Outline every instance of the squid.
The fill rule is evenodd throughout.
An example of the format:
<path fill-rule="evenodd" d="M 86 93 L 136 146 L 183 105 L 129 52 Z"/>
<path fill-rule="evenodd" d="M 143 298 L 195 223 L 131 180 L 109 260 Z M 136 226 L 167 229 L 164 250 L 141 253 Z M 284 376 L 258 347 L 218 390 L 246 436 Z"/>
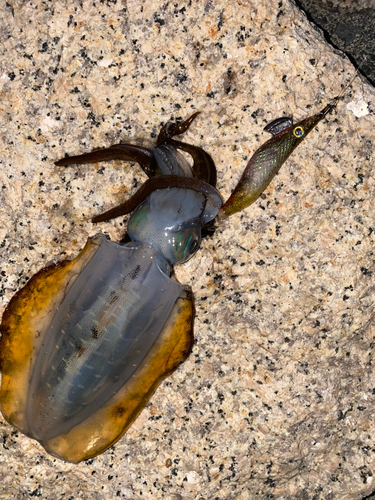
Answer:
<path fill-rule="evenodd" d="M 197 112 L 181 123 L 168 123 L 162 127 L 155 145 L 151 148 L 130 144 L 120 144 L 82 155 L 63 158 L 55 163 L 58 167 L 114 160 L 137 162 L 149 178 L 132 197 L 120 205 L 91 219 L 97 223 L 131 213 L 127 227 L 128 241 L 110 242 L 102 235 L 89 239 L 81 252 L 72 260 L 65 260 L 42 269 L 12 298 L 3 315 L 1 326 L 0 357 L 2 372 L 0 396 L 1 411 L 8 422 L 27 436 L 36 440 L 54 457 L 74 463 L 97 456 L 114 444 L 128 429 L 145 406 L 161 382 L 186 360 L 193 347 L 194 301 L 191 287 L 178 283 L 173 273 L 173 265 L 185 262 L 196 253 L 200 245 L 202 229 L 216 219 L 223 220 L 253 203 L 267 187 L 289 156 L 322 119 L 338 105 L 339 95 L 316 114 L 294 124 L 290 118 L 278 118 L 264 128 L 273 135 L 251 157 L 237 186 L 225 204 L 216 188 L 216 168 L 211 156 L 201 148 L 174 139 L 189 128 L 199 113 Z M 186 160 L 181 151 L 191 156 L 192 167 Z"/>

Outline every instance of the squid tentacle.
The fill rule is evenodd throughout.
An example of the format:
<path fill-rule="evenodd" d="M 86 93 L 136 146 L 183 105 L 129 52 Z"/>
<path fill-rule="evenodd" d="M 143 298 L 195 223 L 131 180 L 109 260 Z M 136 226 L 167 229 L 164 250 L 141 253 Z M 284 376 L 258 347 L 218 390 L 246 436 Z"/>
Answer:
<path fill-rule="evenodd" d="M 149 179 L 143 184 L 133 196 L 123 203 L 103 213 L 92 218 L 92 222 L 94 223 L 106 221 L 129 213 L 136 209 L 145 199 L 149 195 L 155 190 L 171 188 L 189 189 L 204 194 L 206 197 L 208 202 L 218 209 L 221 207 L 222 203 L 221 197 L 217 190 L 211 185 L 198 179 L 180 176 L 158 176 Z"/>

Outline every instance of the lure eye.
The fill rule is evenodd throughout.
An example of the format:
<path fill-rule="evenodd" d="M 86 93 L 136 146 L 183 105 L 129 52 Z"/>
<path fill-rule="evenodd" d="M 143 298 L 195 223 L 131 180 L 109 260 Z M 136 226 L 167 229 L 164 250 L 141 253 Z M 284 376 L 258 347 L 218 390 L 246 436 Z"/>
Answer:
<path fill-rule="evenodd" d="M 305 133 L 303 128 L 300 126 L 296 126 L 293 131 L 293 135 L 298 138 L 302 137 Z"/>

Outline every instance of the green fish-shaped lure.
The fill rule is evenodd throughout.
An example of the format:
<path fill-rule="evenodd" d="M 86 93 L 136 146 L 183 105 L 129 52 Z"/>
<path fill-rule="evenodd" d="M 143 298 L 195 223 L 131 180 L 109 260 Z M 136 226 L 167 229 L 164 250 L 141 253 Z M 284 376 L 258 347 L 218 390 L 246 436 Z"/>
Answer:
<path fill-rule="evenodd" d="M 235 213 L 244 209 L 254 202 L 269 185 L 283 164 L 291 154 L 317 124 L 332 110 L 336 107 L 343 94 L 347 87 L 346 86 L 342 94 L 336 97 L 318 113 L 305 119 L 293 125 L 291 118 L 284 117 L 276 119 L 266 126 L 264 130 L 273 134 L 273 137 L 263 144 L 253 155 L 249 161 L 234 191 L 219 212 L 219 218 L 224 219 Z"/>

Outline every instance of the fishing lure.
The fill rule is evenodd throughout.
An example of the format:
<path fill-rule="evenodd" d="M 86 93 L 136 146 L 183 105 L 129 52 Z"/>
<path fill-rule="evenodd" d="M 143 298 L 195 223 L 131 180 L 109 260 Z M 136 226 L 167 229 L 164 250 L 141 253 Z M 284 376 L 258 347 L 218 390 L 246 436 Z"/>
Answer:
<path fill-rule="evenodd" d="M 193 342 L 194 301 L 190 287 L 177 282 L 172 273 L 173 265 L 188 260 L 199 248 L 202 228 L 217 217 L 223 219 L 245 208 L 258 197 L 271 181 L 287 158 L 312 129 L 338 104 L 339 95 L 320 112 L 293 125 L 290 118 L 278 118 L 265 128 L 274 135 L 254 153 L 233 193 L 224 205 L 216 188 L 216 170 L 212 158 L 204 149 L 173 139 L 187 130 L 198 113 L 179 124 L 169 123 L 162 128 L 154 148 L 125 144 L 56 161 L 57 167 L 118 159 L 137 161 L 149 177 L 135 195 L 119 206 L 93 218 L 96 223 L 132 212 L 127 227 L 129 242 L 114 243 L 99 235 L 90 240 L 75 259 L 54 264 L 39 271 L 11 300 L 3 315 L 1 330 L 0 354 L 2 363 L 2 380 L 0 398 L 2 412 L 7 421 L 28 436 L 39 441 L 50 454 L 67 461 L 78 462 L 102 453 L 123 435 L 147 403 L 159 384 L 185 360 L 191 351 Z M 189 165 L 179 151 L 187 152 L 193 158 L 193 167 Z"/>

